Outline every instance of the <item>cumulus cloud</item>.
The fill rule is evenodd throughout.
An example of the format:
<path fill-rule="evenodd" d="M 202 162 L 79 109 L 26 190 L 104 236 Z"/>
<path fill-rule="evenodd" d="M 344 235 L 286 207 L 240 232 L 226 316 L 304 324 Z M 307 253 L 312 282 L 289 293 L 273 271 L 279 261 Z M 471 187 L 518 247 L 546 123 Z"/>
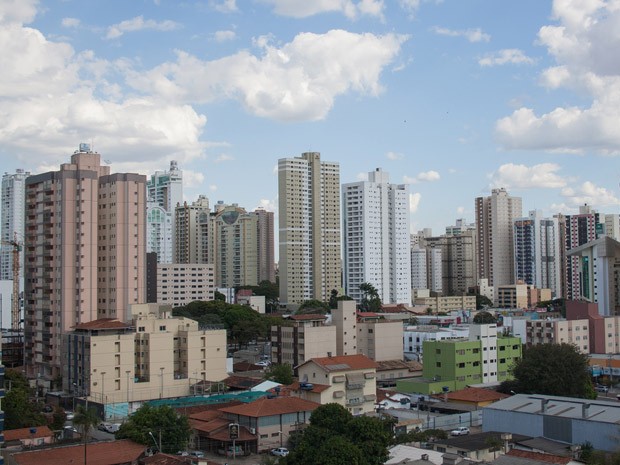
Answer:
<path fill-rule="evenodd" d="M 149 29 L 159 31 L 171 31 L 179 28 L 180 27 L 179 23 L 169 20 L 160 21 L 160 22 L 150 19 L 145 20 L 142 15 L 137 17 L 123 21 L 108 28 L 105 38 L 108 39 L 115 39 L 120 37 L 127 32 L 132 32 Z"/>
<path fill-rule="evenodd" d="M 402 153 L 394 152 L 389 151 L 391 152 L 387 152 L 385 156 L 390 160 L 401 160 L 405 157 L 404 156 Z"/>
<path fill-rule="evenodd" d="M 447 28 L 437 27 L 431 28 L 436 34 L 441 35 L 452 37 L 464 37 L 470 42 L 489 42 L 491 38 L 490 34 L 485 33 L 479 28 L 470 29 L 462 30 L 452 30 Z"/>
<path fill-rule="evenodd" d="M 223 13 L 232 13 L 238 11 L 238 8 L 236 4 L 236 0 L 225 0 L 218 2 L 212 0 L 210 4 L 216 11 Z"/>
<path fill-rule="evenodd" d="M 226 154 L 220 154 L 215 160 L 216 163 L 226 162 L 227 161 L 231 161 L 235 159 L 232 155 Z"/>
<path fill-rule="evenodd" d="M 220 31 L 216 31 L 213 35 L 214 40 L 217 42 L 223 42 L 233 40 L 237 37 L 235 31 L 231 30 L 222 30 Z"/>
<path fill-rule="evenodd" d="M 249 112 L 259 116 L 282 120 L 319 120 L 325 117 L 332 107 L 337 96 L 350 92 L 375 96 L 381 93 L 380 74 L 398 54 L 402 43 L 407 40 L 407 36 L 392 34 L 380 36 L 368 33 L 358 34 L 340 30 L 331 30 L 324 34 L 300 33 L 291 42 L 278 47 L 271 44 L 269 37 L 261 37 L 254 42 L 261 54 L 257 56 L 246 50 L 214 61 L 203 61 L 185 52 L 177 51 L 177 60 L 173 63 L 165 63 L 147 72 L 135 72 L 129 76 L 128 83 L 140 91 L 159 95 L 161 99 L 189 103 L 205 103 L 218 99 L 226 98 L 239 100 Z"/>
<path fill-rule="evenodd" d="M 76 18 L 66 17 L 68 18 L 63 18 L 61 23 L 63 27 L 68 28 L 75 28 L 79 27 L 81 23 L 80 19 Z"/>
<path fill-rule="evenodd" d="M 94 136 L 96 144 L 102 152 L 102 158 L 109 158 L 115 162 L 130 158 L 140 169 L 140 163 L 146 159 L 153 161 L 173 156 L 181 162 L 201 155 L 208 145 L 199 139 L 206 123 L 206 117 L 195 112 L 190 105 L 163 101 L 150 95 L 124 95 L 119 86 L 108 79 L 109 75 L 122 70 L 118 65 L 99 59 L 90 50 L 78 53 L 67 43 L 49 41 L 37 30 L 16 22 L 18 17 L 23 21 L 34 18 L 36 11 L 28 13 L 24 8 L 31 3 L 20 1 L 10 16 L 3 13 L 7 2 L 0 3 L 0 48 L 3 52 L 0 56 L 0 137 L 3 148 L 9 152 L 25 159 L 31 153 L 39 153 L 46 157 L 46 162 L 57 168 L 58 163 L 66 161 L 66 154 L 72 153 L 79 141 L 90 141 Z"/>
<path fill-rule="evenodd" d="M 530 167 L 520 164 L 509 163 L 500 166 L 497 171 L 490 175 L 491 183 L 491 187 L 500 187 L 525 189 L 532 188 L 561 188 L 565 186 L 567 182 L 566 178 L 558 174 L 561 167 L 557 164 L 549 163 L 538 164 Z"/>
<path fill-rule="evenodd" d="M 579 93 L 579 99 L 588 98 L 592 103 L 578 106 L 560 106 L 546 113 L 538 114 L 531 108 L 519 108 L 510 115 L 499 120 L 495 126 L 500 144 L 509 149 L 541 149 L 561 151 L 592 151 L 604 154 L 620 155 L 620 133 L 617 129 L 620 118 L 620 56 L 609 51 L 620 49 L 620 36 L 616 32 L 620 23 L 620 10 L 616 1 L 588 1 L 574 2 L 563 0 L 556 0 L 553 4 L 553 18 L 555 23 L 541 27 L 538 34 L 538 43 L 546 48 L 548 53 L 555 61 L 554 66 L 545 69 L 541 76 L 541 84 L 552 89 L 564 89 Z"/>
<path fill-rule="evenodd" d="M 603 187 L 598 187 L 593 183 L 588 181 L 575 188 L 566 188 L 562 189 L 561 194 L 570 205 L 577 206 L 587 204 L 596 207 L 607 207 L 620 205 L 620 199 L 610 190 Z"/>
<path fill-rule="evenodd" d="M 205 177 L 203 173 L 191 170 L 183 169 L 183 184 L 184 188 L 195 188 L 201 186 L 205 179 Z"/>
<path fill-rule="evenodd" d="M 218 188 L 218 186 L 214 184 L 210 184 L 212 185 L 209 185 L 209 190 L 212 192 L 216 192 Z"/>
<path fill-rule="evenodd" d="M 530 65 L 535 63 L 534 59 L 525 55 L 523 51 L 518 49 L 505 49 L 488 54 L 478 60 L 479 65 L 484 67 L 501 66 L 499 65 L 514 64 L 519 65 L 523 64 Z"/>
<path fill-rule="evenodd" d="M 284 16 L 288 16 L 296 18 L 303 18 L 324 13 L 333 13 L 335 12 L 343 14 L 350 19 L 354 19 L 362 15 L 367 15 L 381 17 L 384 7 L 384 0 L 315 0 L 311 1 L 305 0 L 261 0 L 267 4 L 272 5 L 275 13 Z"/>
<path fill-rule="evenodd" d="M 258 208 L 262 208 L 267 211 L 271 212 L 275 212 L 277 209 L 277 200 L 273 199 L 274 200 L 268 199 L 260 199 L 259 203 Z"/>
<path fill-rule="evenodd" d="M 440 174 L 436 171 L 431 170 L 426 172 L 421 172 L 417 175 L 415 177 L 403 176 L 403 182 L 407 184 L 415 184 L 421 182 L 432 182 L 440 180 Z"/>
<path fill-rule="evenodd" d="M 421 194 L 419 193 L 410 193 L 409 196 L 409 209 L 411 213 L 413 213 L 417 212 L 421 198 Z"/>
<path fill-rule="evenodd" d="M 34 18 L 37 12 L 37 6 L 39 2 L 38 0 L 4 0 L 0 2 L 0 24 L 19 24 L 30 23 Z"/>

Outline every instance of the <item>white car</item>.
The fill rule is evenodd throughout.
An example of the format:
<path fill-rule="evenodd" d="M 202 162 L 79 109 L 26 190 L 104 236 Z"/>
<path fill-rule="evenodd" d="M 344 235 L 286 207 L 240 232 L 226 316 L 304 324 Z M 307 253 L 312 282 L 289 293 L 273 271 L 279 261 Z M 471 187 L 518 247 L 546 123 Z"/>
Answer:
<path fill-rule="evenodd" d="M 271 449 L 271 454 L 275 456 L 286 457 L 289 453 L 288 449 L 283 447 L 281 447 L 277 448 Z"/>
<path fill-rule="evenodd" d="M 458 427 L 450 432 L 451 436 L 458 436 L 467 435 L 471 432 L 470 431 L 468 427 Z"/>
<path fill-rule="evenodd" d="M 263 360 L 255 363 L 256 366 L 267 367 L 271 365 L 271 362 L 264 360 Z"/>

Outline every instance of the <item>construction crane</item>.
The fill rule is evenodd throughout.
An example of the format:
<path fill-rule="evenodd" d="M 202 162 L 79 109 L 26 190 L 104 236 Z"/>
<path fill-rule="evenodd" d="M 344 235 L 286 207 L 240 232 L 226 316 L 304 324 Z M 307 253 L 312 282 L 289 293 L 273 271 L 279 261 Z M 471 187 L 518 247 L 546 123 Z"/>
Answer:
<path fill-rule="evenodd" d="M 1 244 L 11 246 L 13 249 L 12 254 L 13 258 L 12 269 L 13 278 L 11 312 L 11 329 L 15 331 L 19 330 L 20 323 L 19 294 L 20 255 L 22 246 L 17 239 L 17 233 L 15 233 L 13 241 L 2 240 Z"/>

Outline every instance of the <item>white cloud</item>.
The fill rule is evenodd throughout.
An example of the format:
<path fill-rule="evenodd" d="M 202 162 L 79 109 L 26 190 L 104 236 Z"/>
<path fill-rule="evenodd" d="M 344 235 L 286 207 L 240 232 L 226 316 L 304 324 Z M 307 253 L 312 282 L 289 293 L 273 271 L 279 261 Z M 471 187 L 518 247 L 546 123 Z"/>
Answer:
<path fill-rule="evenodd" d="M 212 7 L 217 11 L 223 13 L 230 13 L 238 11 L 238 8 L 236 4 L 236 0 L 223 0 L 220 2 L 211 1 Z"/>
<path fill-rule="evenodd" d="M 573 206 L 577 206 L 586 204 L 591 205 L 596 208 L 601 207 L 620 206 L 620 199 L 610 190 L 603 187 L 599 187 L 588 181 L 575 188 L 566 188 L 561 191 L 561 195 L 566 198 L 567 202 Z"/>
<path fill-rule="evenodd" d="M 75 28 L 79 27 L 81 23 L 80 19 L 76 18 L 66 17 L 68 18 L 63 18 L 61 23 L 63 27 L 68 28 Z"/>
<path fill-rule="evenodd" d="M 421 194 L 419 193 L 410 193 L 409 198 L 409 208 L 411 213 L 415 213 L 418 210 L 419 204 L 421 200 Z"/>
<path fill-rule="evenodd" d="M 490 175 L 491 181 L 491 187 L 500 187 L 525 189 L 532 188 L 563 188 L 566 184 L 568 179 L 556 173 L 562 168 L 559 165 L 551 163 L 544 163 L 535 165 L 530 167 L 523 165 L 509 163 L 500 166 L 497 171 Z"/>
<path fill-rule="evenodd" d="M 231 161 L 235 159 L 232 155 L 226 154 L 220 154 L 215 160 L 216 163 L 226 162 L 227 161 Z"/>
<path fill-rule="evenodd" d="M 354 19 L 362 15 L 368 15 L 382 17 L 384 6 L 383 0 L 314 0 L 310 1 L 306 0 L 261 0 L 265 3 L 272 5 L 276 14 L 298 18 L 303 18 L 324 13 L 332 13 L 336 12 L 344 14 L 348 19 Z"/>
<path fill-rule="evenodd" d="M 509 64 L 518 64 L 516 65 L 525 64 L 530 65 L 535 63 L 534 59 L 525 55 L 523 51 L 518 49 L 504 49 L 493 53 L 487 54 L 477 62 L 484 67 L 488 67 Z"/>
<path fill-rule="evenodd" d="M 431 170 L 426 172 L 421 172 L 417 175 L 415 177 L 403 176 L 403 182 L 407 184 L 415 184 L 419 182 L 432 182 L 440 180 L 440 174 L 436 171 Z"/>
<path fill-rule="evenodd" d="M 483 32 L 480 28 L 461 30 L 452 30 L 447 28 L 437 27 L 431 28 L 435 33 L 439 35 L 443 35 L 451 37 L 465 37 L 468 41 L 473 43 L 478 42 L 489 42 L 492 37 L 488 34 Z"/>
<path fill-rule="evenodd" d="M 0 3 L 0 24 L 23 24 L 30 23 L 34 18 L 37 12 L 37 6 L 39 2 L 38 0 L 2 0 Z"/>
<path fill-rule="evenodd" d="M 105 37 L 107 39 L 115 39 L 120 37 L 127 32 L 133 32 L 147 29 L 161 31 L 171 31 L 179 28 L 180 24 L 170 20 L 165 20 L 160 22 L 150 19 L 145 20 L 142 16 L 138 16 L 129 20 L 126 20 L 114 25 L 110 26 Z"/>
<path fill-rule="evenodd" d="M 458 215 L 463 215 L 465 213 L 466 209 L 465 207 L 461 206 L 457 207 L 457 211 L 456 209 Z"/>
<path fill-rule="evenodd" d="M 356 176 L 356 180 L 359 181 L 367 181 L 368 179 L 368 174 L 365 172 L 358 172 Z"/>
<path fill-rule="evenodd" d="M 218 187 L 218 186 L 214 184 L 210 184 L 212 185 L 209 185 L 209 189 L 212 193 L 213 192 L 217 191 Z"/>
<path fill-rule="evenodd" d="M 267 211 L 274 212 L 277 210 L 277 202 L 274 198 L 274 200 L 266 199 L 260 199 L 258 207 L 263 209 Z"/>
<path fill-rule="evenodd" d="M 128 81 L 133 87 L 144 92 L 156 94 L 161 98 L 170 101 L 198 104 L 225 98 L 238 99 L 248 111 L 256 115 L 281 120 L 319 120 L 325 117 L 332 107 L 337 96 L 350 92 L 375 96 L 381 93 L 380 74 L 384 69 L 399 53 L 401 45 L 409 37 L 393 34 L 378 36 L 369 33 L 358 34 L 340 30 L 331 30 L 324 34 L 304 33 L 298 34 L 291 42 L 278 47 L 271 45 L 269 38 L 261 37 L 255 42 L 261 53 L 259 57 L 245 51 L 213 61 L 203 61 L 182 51 L 177 51 L 177 62 L 165 63 L 147 72 L 133 72 Z"/>
<path fill-rule="evenodd" d="M 185 168 L 183 171 L 183 188 L 195 188 L 201 186 L 205 179 L 205 177 L 203 173 L 191 170 Z"/>
<path fill-rule="evenodd" d="M 231 30 L 222 30 L 220 31 L 216 31 L 213 35 L 215 41 L 220 43 L 223 42 L 233 40 L 237 37 L 235 31 Z"/>
<path fill-rule="evenodd" d="M 620 118 L 620 56 L 610 51 L 620 49 L 620 36 L 617 32 L 620 24 L 620 9 L 617 1 L 603 1 L 599 0 L 579 1 L 556 0 L 553 4 L 553 18 L 556 24 L 541 26 L 538 35 L 538 43 L 546 48 L 555 65 L 544 70 L 541 77 L 541 84 L 551 89 L 565 89 L 577 93 L 580 100 L 587 99 L 592 103 L 578 106 L 562 106 L 538 115 L 532 108 L 521 108 L 497 122 L 496 131 L 503 146 L 510 149 L 523 149 L 567 151 L 592 151 L 604 154 L 620 154 L 620 133 L 617 129 Z"/>
<path fill-rule="evenodd" d="M 393 152 L 389 151 L 391 152 L 387 152 L 385 156 L 390 160 L 402 160 L 404 157 L 405 156 L 401 153 Z"/>

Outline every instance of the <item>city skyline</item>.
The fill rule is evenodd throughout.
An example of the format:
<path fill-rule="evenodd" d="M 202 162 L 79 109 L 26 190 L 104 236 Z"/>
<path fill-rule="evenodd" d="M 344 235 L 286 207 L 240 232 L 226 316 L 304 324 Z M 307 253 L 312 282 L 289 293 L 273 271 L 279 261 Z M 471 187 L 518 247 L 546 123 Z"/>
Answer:
<path fill-rule="evenodd" d="M 617 102 L 619 58 L 606 52 L 616 39 L 608 32 L 620 15 L 608 2 L 569 3 L 531 0 L 507 5 L 490 1 L 462 2 L 354 0 L 310 4 L 291 0 L 211 1 L 190 4 L 161 1 L 130 3 L 40 1 L 5 1 L 0 7 L 0 22 L 7 33 L 0 36 L 5 55 L 0 91 L 2 127 L 0 149 L 4 170 L 13 174 L 18 167 L 35 174 L 54 169 L 71 154 L 79 142 L 89 142 L 115 172 L 134 172 L 150 175 L 177 160 L 184 173 L 184 196 L 189 203 L 204 194 L 213 202 L 239 203 L 250 211 L 259 205 L 277 213 L 277 160 L 312 150 L 341 165 L 341 183 L 356 182 L 378 166 L 393 174 L 393 182 L 410 184 L 411 231 L 431 226 L 435 235 L 461 217 L 474 221 L 474 199 L 500 187 L 523 199 L 523 213 L 539 208 L 546 217 L 556 213 L 575 214 L 584 202 L 604 214 L 620 210 L 618 155 L 620 136 L 613 132 L 620 118 Z"/>

